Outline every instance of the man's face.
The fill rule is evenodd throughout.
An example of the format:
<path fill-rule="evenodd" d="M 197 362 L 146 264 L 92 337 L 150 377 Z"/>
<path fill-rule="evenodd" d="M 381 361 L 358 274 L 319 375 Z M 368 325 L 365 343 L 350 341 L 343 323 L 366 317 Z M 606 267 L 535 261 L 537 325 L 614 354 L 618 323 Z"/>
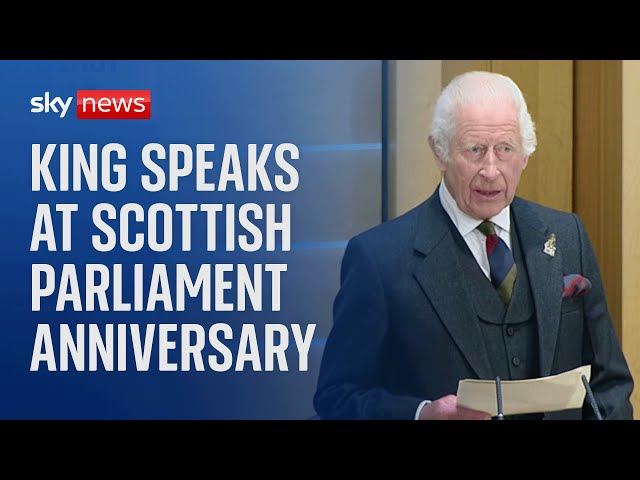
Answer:
<path fill-rule="evenodd" d="M 510 102 L 497 102 L 459 107 L 456 113 L 456 132 L 451 142 L 448 161 L 437 159 L 438 166 L 444 173 L 444 180 L 449 191 L 462 211 L 477 219 L 487 219 L 497 214 L 513 200 L 522 172 L 527 165 L 528 157 L 523 154 L 522 149 L 517 110 Z"/>

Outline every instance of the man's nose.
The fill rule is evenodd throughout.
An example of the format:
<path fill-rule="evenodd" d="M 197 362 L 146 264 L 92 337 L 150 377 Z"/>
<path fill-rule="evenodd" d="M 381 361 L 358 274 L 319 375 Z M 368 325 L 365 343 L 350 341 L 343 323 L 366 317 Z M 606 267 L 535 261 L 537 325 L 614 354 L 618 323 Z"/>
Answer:
<path fill-rule="evenodd" d="M 499 174 L 497 162 L 497 158 L 493 149 L 489 149 L 486 154 L 484 159 L 482 168 L 480 172 L 481 175 L 488 180 L 492 180 L 496 178 Z"/>

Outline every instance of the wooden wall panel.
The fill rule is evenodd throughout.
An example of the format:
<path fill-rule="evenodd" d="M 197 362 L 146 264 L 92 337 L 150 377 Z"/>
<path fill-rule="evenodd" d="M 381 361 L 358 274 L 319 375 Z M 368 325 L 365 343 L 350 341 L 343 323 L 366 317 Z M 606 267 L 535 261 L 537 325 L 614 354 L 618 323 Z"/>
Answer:
<path fill-rule="evenodd" d="M 622 140 L 621 61 L 603 61 L 581 60 L 575 62 L 575 86 L 574 197 L 574 210 L 583 220 L 592 241 L 600 266 L 609 306 L 617 335 L 621 336 L 622 266 L 622 217 L 621 213 L 622 191 Z"/>

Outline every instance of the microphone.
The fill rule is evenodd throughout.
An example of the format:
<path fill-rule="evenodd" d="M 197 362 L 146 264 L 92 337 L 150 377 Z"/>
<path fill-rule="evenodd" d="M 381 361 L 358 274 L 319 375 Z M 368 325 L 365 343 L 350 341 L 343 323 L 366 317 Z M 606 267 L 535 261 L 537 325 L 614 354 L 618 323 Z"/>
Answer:
<path fill-rule="evenodd" d="M 588 381 L 585 374 L 582 374 L 581 379 L 582 377 L 582 382 L 585 388 L 588 399 L 590 403 L 591 407 L 594 412 L 596 416 L 597 420 L 603 420 L 599 409 L 595 400 L 595 398 L 591 389 Z"/>
<path fill-rule="evenodd" d="M 499 376 L 497 376 L 496 379 L 496 387 L 497 409 L 497 419 L 500 420 L 504 420 L 502 400 L 502 396 L 501 381 Z"/>

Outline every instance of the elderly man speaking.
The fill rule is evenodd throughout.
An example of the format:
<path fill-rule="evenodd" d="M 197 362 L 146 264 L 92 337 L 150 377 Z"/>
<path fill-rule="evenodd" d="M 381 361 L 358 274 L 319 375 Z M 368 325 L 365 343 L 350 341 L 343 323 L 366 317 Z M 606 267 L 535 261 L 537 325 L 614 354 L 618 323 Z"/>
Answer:
<path fill-rule="evenodd" d="M 407 213 L 351 238 L 343 257 L 340 289 L 334 303 L 334 322 L 324 350 L 314 404 L 321 419 L 491 419 L 490 414 L 458 406 L 456 392 L 461 378 L 519 380 L 558 374 L 586 364 L 591 366 L 590 384 L 602 417 L 609 419 L 632 419 L 631 393 L 634 383 L 612 326 L 596 258 L 583 223 L 575 214 L 554 210 L 515 196 L 522 173 L 537 145 L 534 125 L 520 89 L 510 78 L 491 72 L 468 72 L 453 79 L 442 92 L 436 105 L 429 142 L 443 179 L 428 200 Z M 510 419 L 596 419 L 596 414 L 586 398 L 583 408 L 506 417 Z"/>

